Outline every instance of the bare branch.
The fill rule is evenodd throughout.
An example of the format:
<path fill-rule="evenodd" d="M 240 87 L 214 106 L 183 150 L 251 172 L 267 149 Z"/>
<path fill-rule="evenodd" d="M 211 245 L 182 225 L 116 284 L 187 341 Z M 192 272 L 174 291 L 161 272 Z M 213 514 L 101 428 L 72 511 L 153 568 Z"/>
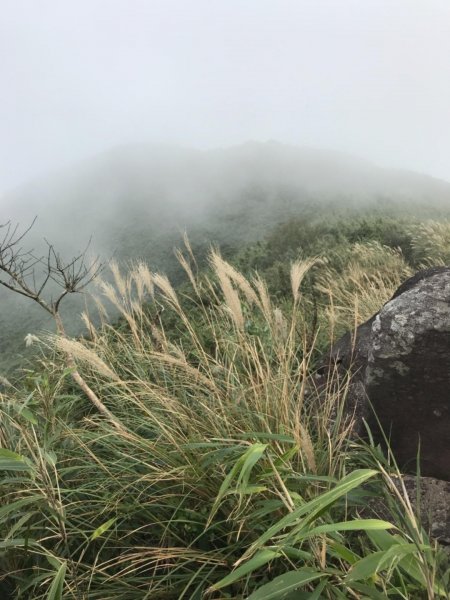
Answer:
<path fill-rule="evenodd" d="M 20 243 L 35 223 L 36 217 L 28 228 L 20 233 L 18 225 L 13 226 L 10 221 L 0 227 L 5 229 L 4 235 L 0 242 L 0 271 L 6 275 L 6 279 L 0 277 L 0 284 L 7 288 L 35 301 L 52 314 L 58 311 L 62 300 L 69 294 L 82 292 L 99 274 L 103 267 L 97 256 L 89 266 L 86 262 L 86 255 L 91 243 L 91 239 L 84 250 L 74 257 L 66 261 L 61 256 L 46 239 L 48 250 L 45 257 L 34 256 L 33 250 L 24 251 Z M 60 292 L 56 294 L 56 299 L 45 299 L 43 295 L 51 281 L 60 288 Z M 39 279 L 37 270 L 40 266 Z"/>
<path fill-rule="evenodd" d="M 0 285 L 16 293 L 31 299 L 52 315 L 55 320 L 57 330 L 60 336 L 67 337 L 59 311 L 60 305 L 64 298 L 69 294 L 82 292 L 98 275 L 103 267 L 97 256 L 89 266 L 86 261 L 86 256 L 91 240 L 82 252 L 68 261 L 64 261 L 51 244 L 45 240 L 48 246 L 47 254 L 43 257 L 36 257 L 32 250 L 24 251 L 21 245 L 22 241 L 34 225 L 36 217 L 29 226 L 21 233 L 18 225 L 12 226 L 10 221 L 0 226 L 0 230 L 4 230 L 4 234 L 0 241 Z M 119 430 L 123 430 L 122 426 L 102 402 L 82 377 L 78 370 L 71 354 L 66 353 L 66 362 L 72 373 L 72 377 L 76 383 L 98 410 Z M 51 281 L 60 289 L 56 299 L 45 299 L 42 295 Z M 41 271 L 41 280 L 39 285 L 36 270 L 39 266 Z"/>

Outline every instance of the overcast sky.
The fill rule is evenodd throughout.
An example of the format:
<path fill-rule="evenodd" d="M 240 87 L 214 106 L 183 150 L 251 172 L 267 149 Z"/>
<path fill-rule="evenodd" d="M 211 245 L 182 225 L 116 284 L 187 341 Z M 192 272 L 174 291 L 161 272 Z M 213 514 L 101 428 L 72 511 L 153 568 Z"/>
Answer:
<path fill-rule="evenodd" d="M 245 141 L 275 139 L 283 142 L 342 150 L 387 166 L 399 166 L 450 179 L 450 0 L 0 0 L 0 192 L 47 171 L 90 156 L 119 144 L 145 141 L 174 143 L 202 148 L 231 145 Z"/>

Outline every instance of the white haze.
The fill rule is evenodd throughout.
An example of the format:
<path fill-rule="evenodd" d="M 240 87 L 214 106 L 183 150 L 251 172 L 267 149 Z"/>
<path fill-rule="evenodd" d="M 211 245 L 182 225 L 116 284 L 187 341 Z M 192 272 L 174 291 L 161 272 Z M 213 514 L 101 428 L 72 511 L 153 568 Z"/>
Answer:
<path fill-rule="evenodd" d="M 2 0 L 0 14 L 0 191 L 4 192 L 41 175 L 123 144 L 139 142 L 167 142 L 204 149 L 255 140 L 273 139 L 297 145 L 338 149 L 388 167 L 403 167 L 450 180 L 450 3 L 446 0 L 84 0 L 73 2 L 53 0 Z"/>
<path fill-rule="evenodd" d="M 36 214 L 40 217 L 24 243 L 38 255 L 46 248 L 42 238 L 47 237 L 66 258 L 81 251 L 92 234 L 92 251 L 106 259 L 112 255 L 123 261 L 140 258 L 176 277 L 172 251 L 184 227 L 203 254 L 210 241 L 229 249 L 261 238 L 277 223 L 303 214 L 326 214 L 322 207 L 376 207 L 379 213 L 392 206 L 409 213 L 420 207 L 450 208 L 450 182 L 450 150 L 450 2 L 444 0 L 0 0 L 0 225 L 11 219 L 25 227 Z M 23 342 L 25 335 L 51 327 L 51 322 L 38 306 L 0 288 L 0 374 L 29 356 Z M 86 297 L 78 296 L 64 304 L 63 313 L 69 333 L 82 333 L 79 315 Z"/>

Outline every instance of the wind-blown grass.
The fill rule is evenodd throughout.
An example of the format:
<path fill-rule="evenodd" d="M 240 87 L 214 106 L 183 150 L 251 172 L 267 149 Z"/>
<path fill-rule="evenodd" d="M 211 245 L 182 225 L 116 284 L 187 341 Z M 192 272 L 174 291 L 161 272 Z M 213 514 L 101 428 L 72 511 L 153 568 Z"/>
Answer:
<path fill-rule="evenodd" d="M 123 323 L 115 328 L 105 323 L 95 330 L 89 315 L 83 315 L 91 337 L 71 343 L 70 351 L 83 375 L 122 426 L 119 430 L 75 391 L 59 356 L 64 342 L 55 337 L 53 359 L 45 358 L 42 374 L 30 373 L 24 389 L 2 396 L 0 469 L 3 494 L 0 509 L 3 538 L 0 547 L 4 584 L 14 598 L 94 600 L 267 598 L 430 598 L 447 597 L 440 553 L 430 541 L 404 497 L 395 495 L 391 485 L 396 466 L 375 448 L 349 440 L 350 419 L 343 409 L 349 378 L 329 380 L 328 385 L 316 390 L 313 374 L 316 336 L 306 318 L 300 291 L 302 280 L 316 261 L 294 262 L 291 275 L 293 302 L 277 307 L 261 278 L 247 279 L 216 253 L 211 253 L 211 275 L 198 277 L 189 254 L 181 260 L 192 285 L 182 296 L 163 275 L 152 273 L 141 263 L 124 275 L 113 265 L 116 285 L 99 285 L 99 292 L 122 313 Z M 363 515 L 368 499 L 375 497 L 383 498 L 393 510 L 388 522 Z M 374 284 L 372 279 L 359 279 L 357 291 Z M 325 311 L 322 322 L 335 317 Z"/>

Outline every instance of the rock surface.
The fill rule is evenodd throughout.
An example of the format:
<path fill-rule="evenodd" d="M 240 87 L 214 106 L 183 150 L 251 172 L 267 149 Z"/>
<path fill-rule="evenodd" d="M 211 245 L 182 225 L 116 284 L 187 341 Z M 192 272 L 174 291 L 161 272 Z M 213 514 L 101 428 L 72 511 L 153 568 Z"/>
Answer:
<path fill-rule="evenodd" d="M 419 481 L 419 493 L 418 495 L 417 478 L 407 475 L 402 478 L 404 484 L 413 508 L 421 517 L 422 525 L 431 537 L 446 545 L 450 545 L 450 482 L 435 479 L 427 477 L 421 477 Z"/>
<path fill-rule="evenodd" d="M 450 546 L 450 482 L 427 477 L 417 477 L 405 474 L 401 479 L 393 476 L 393 481 L 403 498 L 405 489 L 410 502 L 415 514 L 420 516 L 420 523 L 430 537 L 438 541 L 443 545 Z M 379 518 L 390 521 L 392 517 L 388 507 L 378 499 L 369 502 L 365 516 L 369 518 Z"/>
<path fill-rule="evenodd" d="M 424 528 L 427 534 L 441 544 L 450 548 L 450 482 L 430 477 L 415 477 L 411 475 L 404 475 L 400 478 L 395 476 L 391 479 L 404 499 L 404 490 L 406 490 L 413 511 L 419 518 L 420 525 Z M 381 519 L 392 522 L 392 514 L 387 505 L 383 500 L 377 498 L 369 501 L 363 512 L 363 517 Z"/>
<path fill-rule="evenodd" d="M 363 418 L 367 419 L 378 442 L 383 439 L 372 412 L 372 406 L 390 443 L 400 468 L 407 473 L 416 471 L 418 451 L 420 447 L 421 474 L 435 478 L 450 481 L 450 267 L 437 267 L 422 271 L 405 282 L 377 314 L 358 328 L 355 335 L 349 333 L 332 347 L 326 361 L 328 365 L 337 364 L 342 373 L 350 369 L 353 375 L 347 403 L 349 412 L 354 410 L 356 415 L 355 431 L 360 434 L 364 431 Z"/>

